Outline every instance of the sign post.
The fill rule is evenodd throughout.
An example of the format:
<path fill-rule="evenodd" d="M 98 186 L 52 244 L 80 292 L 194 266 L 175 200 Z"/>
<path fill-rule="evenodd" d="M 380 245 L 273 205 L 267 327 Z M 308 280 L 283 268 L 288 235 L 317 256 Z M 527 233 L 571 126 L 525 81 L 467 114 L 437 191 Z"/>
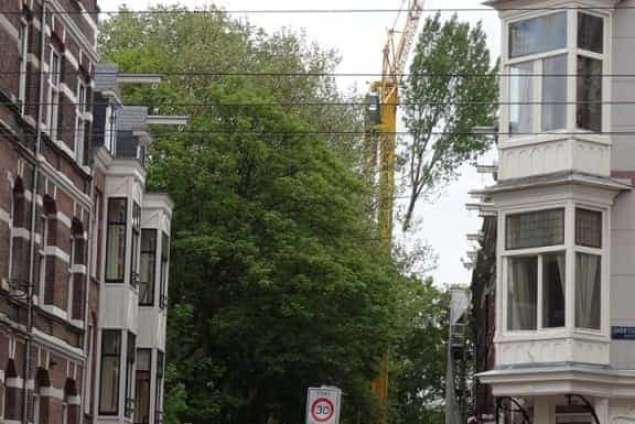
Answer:
<path fill-rule="evenodd" d="M 341 398 L 341 389 L 334 387 L 323 386 L 318 388 L 314 387 L 308 388 L 307 395 L 306 418 L 306 424 L 339 424 L 340 420 Z"/>

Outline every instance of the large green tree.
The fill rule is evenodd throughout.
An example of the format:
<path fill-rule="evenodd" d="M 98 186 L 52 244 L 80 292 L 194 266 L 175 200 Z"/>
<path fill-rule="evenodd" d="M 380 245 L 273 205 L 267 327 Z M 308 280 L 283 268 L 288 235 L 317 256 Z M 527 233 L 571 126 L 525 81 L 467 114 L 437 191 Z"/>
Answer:
<path fill-rule="evenodd" d="M 404 323 L 402 306 L 411 292 L 393 260 L 384 252 L 366 208 L 371 192 L 356 171 L 360 162 L 357 140 L 323 134 L 332 130 L 357 128 L 357 112 L 326 107 L 317 110 L 295 107 L 289 103 L 326 103 L 340 99 L 331 77 L 244 76 L 250 73 L 328 74 L 337 63 L 334 54 L 311 45 L 292 31 L 271 35 L 213 12 L 193 14 L 161 7 L 149 14 L 121 13 L 102 25 L 101 54 L 128 72 L 166 73 L 167 77 L 159 87 L 130 87 L 123 93 L 127 102 L 148 104 L 161 113 L 188 113 L 191 123 L 181 132 L 157 130 L 157 139 L 151 147 L 148 169 L 149 189 L 169 192 L 175 202 L 169 320 L 166 418 L 169 423 L 299 423 L 303 418 L 306 387 L 330 383 L 344 390 L 344 423 L 371 422 L 376 411 L 370 385 L 381 357 L 397 341 Z"/>
<path fill-rule="evenodd" d="M 492 66 L 490 53 L 486 43 L 486 35 L 479 23 L 473 26 L 466 22 L 460 22 L 455 14 L 445 22 L 439 13 L 426 19 L 418 39 L 409 75 L 404 81 L 402 94 L 404 115 L 403 121 L 410 135 L 404 142 L 405 184 L 409 191 L 409 200 L 403 219 L 404 230 L 410 226 L 417 200 L 457 175 L 458 170 L 463 163 L 488 150 L 493 137 L 474 135 L 473 127 L 493 125 L 498 96 L 497 66 Z"/>

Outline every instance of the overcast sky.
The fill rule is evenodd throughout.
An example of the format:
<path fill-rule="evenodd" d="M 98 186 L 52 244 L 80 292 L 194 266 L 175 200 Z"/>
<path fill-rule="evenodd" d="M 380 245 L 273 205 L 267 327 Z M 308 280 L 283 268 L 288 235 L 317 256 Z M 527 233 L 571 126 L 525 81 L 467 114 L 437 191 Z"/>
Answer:
<path fill-rule="evenodd" d="M 271 32 L 283 26 L 305 30 L 309 39 L 327 48 L 337 48 L 342 58 L 341 65 L 337 71 L 341 73 L 381 73 L 382 50 L 386 37 L 386 30 L 395 22 L 396 14 L 388 13 L 347 13 L 343 14 L 251 14 L 247 16 L 250 22 Z M 419 229 L 413 237 L 426 240 L 432 245 L 439 257 L 439 266 L 432 274 L 438 284 L 468 284 L 471 273 L 463 267 L 461 260 L 470 248 L 465 235 L 479 230 L 480 221 L 474 212 L 468 212 L 465 208 L 465 203 L 470 201 L 467 191 L 491 184 L 491 178 L 478 174 L 470 165 L 461 170 L 461 177 L 445 189 L 441 195 L 417 208 L 417 217 L 423 220 Z M 183 0 L 178 3 L 191 7 L 198 7 L 211 3 L 224 7 L 228 10 L 267 9 L 373 9 L 400 8 L 403 0 L 219 0 L 212 2 L 205 2 L 193 0 Z M 458 13 L 460 20 L 475 22 L 481 20 L 488 37 L 489 47 L 495 57 L 499 56 L 500 44 L 499 21 L 495 12 L 482 12 L 467 11 Z M 172 4 L 171 0 L 158 1 L 154 0 L 99 0 L 99 6 L 105 11 L 115 10 L 124 3 L 133 10 L 142 10 L 159 3 Z M 479 0 L 425 0 L 425 8 L 469 8 L 482 7 Z M 369 78 L 348 78 L 339 78 L 338 85 L 344 89 L 353 85 L 364 91 Z M 482 160 L 491 162 L 491 157 Z"/>

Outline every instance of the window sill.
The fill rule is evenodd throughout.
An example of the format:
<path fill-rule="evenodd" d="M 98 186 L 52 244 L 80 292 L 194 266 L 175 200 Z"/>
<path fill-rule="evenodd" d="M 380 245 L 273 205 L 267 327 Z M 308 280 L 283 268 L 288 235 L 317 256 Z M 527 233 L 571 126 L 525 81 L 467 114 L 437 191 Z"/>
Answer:
<path fill-rule="evenodd" d="M 510 343 L 524 341 L 536 341 L 558 339 L 577 339 L 594 341 L 599 342 L 610 342 L 609 335 L 599 330 L 559 328 L 546 329 L 526 331 L 507 331 L 502 334 L 498 334 L 495 338 L 495 343 Z"/>

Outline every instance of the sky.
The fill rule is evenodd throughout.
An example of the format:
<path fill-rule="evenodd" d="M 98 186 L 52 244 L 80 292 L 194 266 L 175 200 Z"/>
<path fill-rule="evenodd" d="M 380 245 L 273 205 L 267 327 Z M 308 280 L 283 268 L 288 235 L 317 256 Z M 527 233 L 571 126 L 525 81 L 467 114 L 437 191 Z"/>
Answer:
<path fill-rule="evenodd" d="M 407 236 L 411 239 L 425 240 L 431 245 L 438 256 L 438 266 L 430 273 L 437 284 L 468 284 L 472 274 L 462 265 L 462 260 L 467 258 L 466 252 L 473 249 L 465 235 L 479 231 L 480 223 L 477 213 L 466 210 L 465 203 L 475 201 L 468 196 L 468 191 L 492 184 L 491 177 L 477 173 L 473 166 L 467 165 L 460 170 L 461 176 L 432 199 L 420 203 L 416 211 L 416 218 L 422 220 L 416 232 Z M 235 15 L 247 18 L 251 23 L 271 32 L 283 27 L 305 30 L 308 39 L 326 48 L 336 48 L 342 58 L 337 73 L 381 73 L 382 50 L 385 43 L 387 30 L 395 23 L 396 13 L 295 14 L 268 13 L 263 14 Z M 199 7 L 212 3 L 230 10 L 283 9 L 399 9 L 405 0 L 217 0 L 213 1 L 189 0 L 180 0 L 179 4 L 191 7 Z M 475 23 L 480 20 L 488 37 L 488 45 L 494 57 L 498 57 L 500 50 L 500 29 L 496 12 L 465 11 L 458 13 L 460 20 Z M 99 5 L 103 11 L 117 10 L 120 5 L 125 4 L 133 10 L 143 10 L 154 4 L 173 4 L 174 0 L 100 0 Z M 481 0 L 425 0 L 424 9 L 447 8 L 482 8 Z M 338 79 L 338 85 L 344 91 L 353 86 L 364 92 L 371 77 L 343 77 Z M 490 164 L 496 155 L 492 152 L 479 161 Z"/>

